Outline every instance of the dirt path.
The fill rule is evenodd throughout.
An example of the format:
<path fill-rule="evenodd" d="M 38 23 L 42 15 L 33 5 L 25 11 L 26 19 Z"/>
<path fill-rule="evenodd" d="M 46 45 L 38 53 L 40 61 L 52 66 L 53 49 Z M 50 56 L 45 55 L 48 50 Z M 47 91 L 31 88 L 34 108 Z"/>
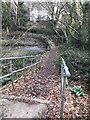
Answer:
<path fill-rule="evenodd" d="M 54 74 L 55 72 L 56 74 L 56 70 L 54 62 L 55 57 L 57 52 L 57 48 L 53 48 L 46 57 L 46 58 L 43 59 L 43 72 L 42 70 L 40 76 L 42 76 L 42 77 L 45 81 L 48 76 L 49 78 L 49 76 Z"/>
<path fill-rule="evenodd" d="M 2 90 L 2 94 L 9 95 L 20 96 L 24 96 L 29 98 L 33 97 L 31 98 L 37 98 L 46 100 L 50 100 L 51 102 L 51 104 L 49 108 L 48 116 L 53 118 L 53 117 L 57 118 L 60 112 L 60 76 L 59 76 L 54 63 L 54 60 L 57 53 L 57 48 L 53 48 L 50 52 L 46 53 L 48 54 L 44 56 L 42 60 L 43 60 L 42 65 L 42 66 L 41 70 L 36 73 L 29 74 L 25 80 L 24 81 L 23 77 L 19 80 L 14 83 L 15 89 L 12 93 L 12 88 L 11 84 L 6 88 Z"/>

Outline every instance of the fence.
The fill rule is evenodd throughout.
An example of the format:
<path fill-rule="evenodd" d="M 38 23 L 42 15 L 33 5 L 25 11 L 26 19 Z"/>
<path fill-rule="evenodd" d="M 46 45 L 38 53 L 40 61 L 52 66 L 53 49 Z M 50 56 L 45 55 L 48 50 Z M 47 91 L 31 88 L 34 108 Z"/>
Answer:
<path fill-rule="evenodd" d="M 20 57 L 16 57 L 4 58 L 0 58 L 0 67 L 1 69 L 0 69 L 2 73 L 2 67 L 3 68 L 5 63 L 3 62 L 6 62 L 8 67 L 9 67 L 8 70 L 9 73 L 5 75 L 0 76 L 0 81 L 3 81 L 3 79 L 9 76 L 11 76 L 12 86 L 14 90 L 13 78 L 13 74 L 16 73 L 18 73 L 25 70 L 25 69 L 32 68 L 34 66 L 38 67 L 36 66 L 39 64 L 40 66 L 41 61 L 40 56 L 24 56 Z M 21 68 L 16 68 L 18 69 L 14 70 L 14 66 L 15 68 L 14 64 L 15 60 L 18 60 L 21 62 L 22 60 L 21 66 L 23 67 Z M 27 63 L 26 65 L 25 60 L 26 58 Z M 19 61 L 15 61 L 17 62 Z"/>
<path fill-rule="evenodd" d="M 66 82 L 67 78 L 71 76 L 71 75 L 65 62 L 63 58 L 61 56 L 61 107 L 60 118 L 62 119 L 63 118 L 64 104 L 65 98 L 65 94 Z"/>

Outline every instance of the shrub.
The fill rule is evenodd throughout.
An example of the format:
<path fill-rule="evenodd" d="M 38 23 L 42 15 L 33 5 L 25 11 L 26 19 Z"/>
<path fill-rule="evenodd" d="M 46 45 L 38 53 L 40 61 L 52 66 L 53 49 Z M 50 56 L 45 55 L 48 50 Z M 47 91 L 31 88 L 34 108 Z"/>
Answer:
<path fill-rule="evenodd" d="M 76 93 L 74 94 L 78 97 L 79 96 L 85 96 L 86 94 L 85 95 L 83 88 L 82 90 L 81 86 L 73 86 L 75 87 L 70 87 L 70 91 L 74 93 Z"/>
<path fill-rule="evenodd" d="M 11 82 L 11 78 L 9 77 L 5 77 L 7 78 L 3 78 L 2 83 L 2 85 L 4 85 L 8 83 L 10 80 Z"/>
<path fill-rule="evenodd" d="M 89 79 L 89 75 L 90 63 L 88 53 L 87 51 L 80 51 L 80 50 L 73 47 L 63 47 L 59 48 L 61 49 L 59 54 L 58 55 L 55 60 L 56 65 L 59 66 L 60 66 L 60 59 L 62 56 L 65 60 L 67 65 L 68 66 L 72 76 L 72 79 L 77 80 L 83 80 L 88 81 Z M 58 68 L 59 70 L 61 69 L 59 68 Z"/>
<path fill-rule="evenodd" d="M 48 28 L 39 28 L 35 27 L 37 28 L 32 28 L 29 32 L 37 34 L 52 35 L 54 34 L 54 31 Z"/>

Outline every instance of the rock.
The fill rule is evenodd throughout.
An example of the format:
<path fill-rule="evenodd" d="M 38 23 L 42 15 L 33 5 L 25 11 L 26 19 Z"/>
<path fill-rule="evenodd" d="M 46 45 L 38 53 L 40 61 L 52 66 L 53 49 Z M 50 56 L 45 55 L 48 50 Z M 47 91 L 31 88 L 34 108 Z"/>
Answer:
<path fill-rule="evenodd" d="M 4 104 L 3 109 L 3 111 L 0 115 L 5 118 L 40 118 L 44 116 L 46 113 L 47 115 L 48 108 L 46 104 L 35 103 L 31 104 L 30 103 L 18 102 L 13 100 L 9 101 L 10 100 L 6 100 L 2 103 Z M 42 101 L 38 100 L 37 101 L 41 101 L 40 102 Z M 36 102 L 36 98 L 35 100 Z M 1 113 L 1 109 L 0 111 Z"/>

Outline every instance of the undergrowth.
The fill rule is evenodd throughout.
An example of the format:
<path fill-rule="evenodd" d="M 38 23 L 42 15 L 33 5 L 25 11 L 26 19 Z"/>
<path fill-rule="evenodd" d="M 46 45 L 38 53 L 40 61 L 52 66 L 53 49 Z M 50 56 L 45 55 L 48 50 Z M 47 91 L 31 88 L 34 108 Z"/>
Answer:
<path fill-rule="evenodd" d="M 63 57 L 66 62 L 67 66 L 68 66 L 71 73 L 71 79 L 76 80 L 84 80 L 85 82 L 89 82 L 89 77 L 90 63 L 88 53 L 88 51 L 83 51 L 71 46 L 68 47 L 67 45 L 61 45 L 59 49 L 57 57 L 56 56 L 55 62 L 57 66 L 58 70 L 60 70 L 60 66 L 61 62 L 59 61 L 61 61 L 61 57 Z"/>

